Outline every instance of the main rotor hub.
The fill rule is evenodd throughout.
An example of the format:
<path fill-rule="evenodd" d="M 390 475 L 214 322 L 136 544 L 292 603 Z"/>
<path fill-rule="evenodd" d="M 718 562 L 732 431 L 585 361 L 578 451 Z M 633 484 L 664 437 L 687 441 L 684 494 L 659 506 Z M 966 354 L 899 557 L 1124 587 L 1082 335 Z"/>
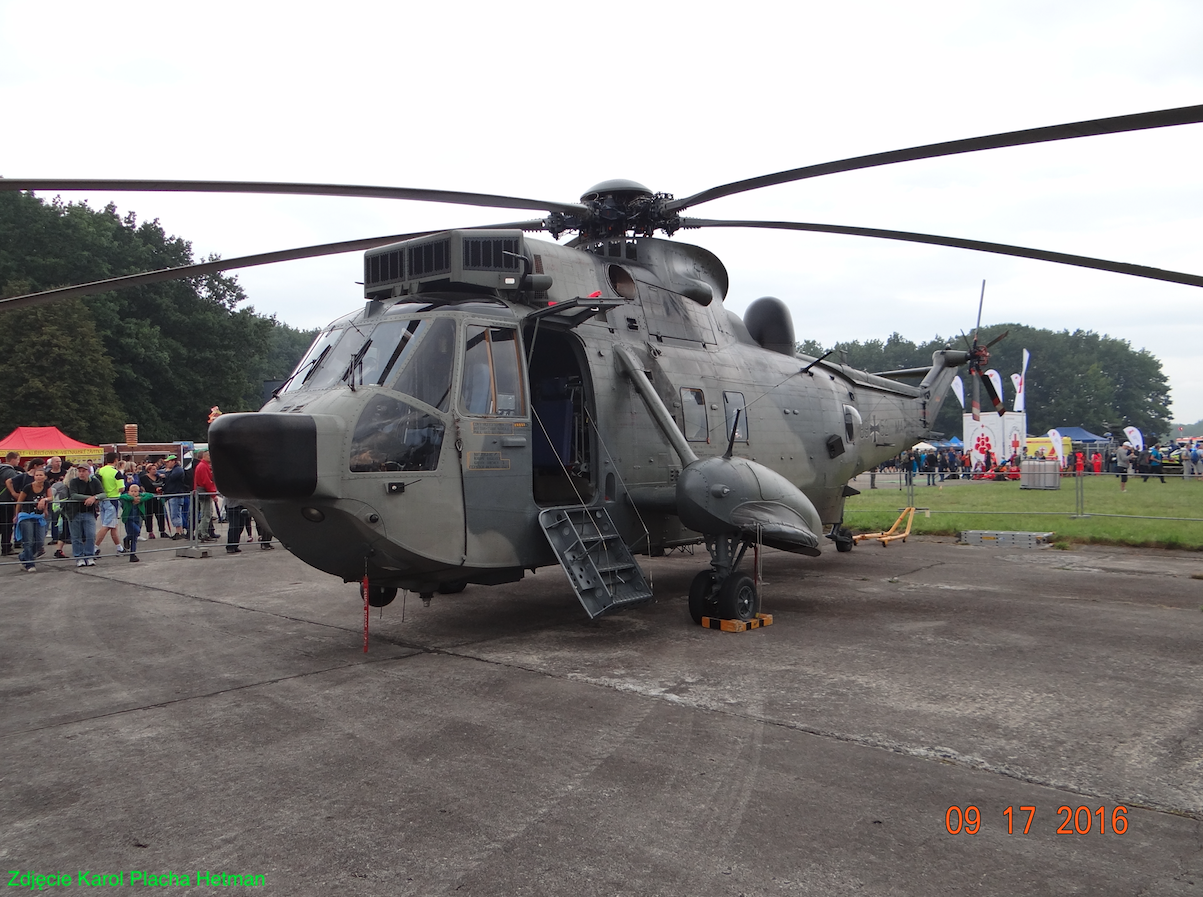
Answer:
<path fill-rule="evenodd" d="M 635 199 L 641 198 L 650 198 L 654 195 L 649 188 L 635 181 L 624 179 L 611 179 L 600 183 L 592 187 L 579 198 L 582 203 L 600 202 L 609 199 L 625 204 Z"/>
<path fill-rule="evenodd" d="M 651 237 L 659 229 L 670 235 L 680 227 L 679 217 L 675 212 L 667 211 L 665 205 L 674 197 L 667 193 L 654 193 L 644 185 L 628 179 L 611 179 L 593 186 L 581 196 L 581 202 L 586 208 L 582 214 L 552 213 L 546 221 L 547 230 L 557 237 L 565 231 L 576 230 L 583 239 L 599 239 L 631 235 Z"/>

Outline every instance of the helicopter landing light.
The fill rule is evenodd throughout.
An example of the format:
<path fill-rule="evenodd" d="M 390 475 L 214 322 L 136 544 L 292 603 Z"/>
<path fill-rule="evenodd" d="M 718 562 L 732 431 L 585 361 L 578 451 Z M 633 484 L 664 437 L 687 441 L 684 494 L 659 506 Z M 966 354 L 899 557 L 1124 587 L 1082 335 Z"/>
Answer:
<path fill-rule="evenodd" d="M 301 515 L 307 520 L 313 523 L 322 523 L 325 519 L 325 514 L 318 508 L 306 506 L 301 508 Z"/>

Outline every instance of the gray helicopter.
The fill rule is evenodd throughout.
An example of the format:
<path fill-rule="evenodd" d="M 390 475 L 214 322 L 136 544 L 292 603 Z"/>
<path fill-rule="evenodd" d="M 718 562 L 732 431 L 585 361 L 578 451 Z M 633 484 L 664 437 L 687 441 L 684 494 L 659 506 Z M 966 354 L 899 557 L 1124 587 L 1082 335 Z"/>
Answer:
<path fill-rule="evenodd" d="M 590 617 L 649 600 L 652 592 L 634 556 L 703 542 L 711 560 L 691 584 L 688 605 L 693 618 L 754 619 L 760 604 L 754 580 L 739 566 L 753 544 L 817 556 L 824 537 L 846 552 L 855 544 L 843 520 L 850 479 L 925 438 L 961 365 L 1001 408 L 983 373 L 991 342 L 938 350 L 927 368 L 876 374 L 852 369 L 836 360 L 798 355 L 788 308 L 772 296 L 755 300 L 742 319 L 723 307 L 729 280 L 722 262 L 707 249 L 653 236 L 685 228 L 746 227 L 826 232 L 955 246 L 1203 286 L 1203 277 L 1092 258 L 944 236 L 799 222 L 690 219 L 678 214 L 687 207 L 744 191 L 843 171 L 966 152 L 1203 121 L 1203 105 L 949 142 L 802 168 L 719 186 L 680 200 L 624 179 L 599 184 L 574 203 L 407 188 L 236 182 L 0 179 L 0 189 L 251 192 L 396 198 L 543 211 L 537 220 L 330 244 L 147 273 L 3 300 L 0 309 L 293 258 L 364 249 L 364 306 L 330 324 L 260 412 L 221 415 L 210 426 L 208 438 L 220 491 L 260 510 L 286 548 L 316 568 L 366 586 L 368 603 L 383 607 L 403 588 L 423 596 L 519 580 L 539 567 L 560 564 Z M 529 232 L 576 233 L 567 245 L 529 238 Z"/>

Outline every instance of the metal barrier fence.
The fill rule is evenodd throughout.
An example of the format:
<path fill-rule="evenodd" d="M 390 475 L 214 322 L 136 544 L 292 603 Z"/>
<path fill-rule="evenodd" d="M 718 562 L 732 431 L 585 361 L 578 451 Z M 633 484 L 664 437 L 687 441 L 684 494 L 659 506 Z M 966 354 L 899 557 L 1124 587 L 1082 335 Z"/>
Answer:
<path fill-rule="evenodd" d="M 1089 507 L 1087 483 L 1107 480 L 1118 483 L 1149 482 L 1188 484 L 1198 481 L 1201 485 L 1189 487 L 1200 489 L 1199 498 L 1203 501 L 1203 470 L 1195 471 L 1188 467 L 1175 473 L 1135 472 L 1098 472 L 1086 471 L 1079 475 L 1072 471 L 1063 471 L 1060 480 L 1062 494 L 1073 493 L 1073 508 L 1053 511 L 1041 510 L 1010 511 L 986 509 L 941 509 L 936 507 L 920 508 L 918 503 L 935 504 L 927 499 L 933 486 L 976 489 L 992 489 L 998 481 L 992 476 L 974 478 L 973 473 L 960 473 L 954 478 L 946 472 L 940 473 L 895 471 L 884 473 L 863 473 L 854 478 L 853 485 L 862 489 L 867 476 L 873 489 L 894 489 L 904 494 L 905 505 L 924 511 L 926 516 L 945 514 L 963 516 L 1041 516 L 1067 518 L 1085 518 L 1090 517 L 1203 523 L 1203 517 L 1167 515 L 1125 514 L 1091 511 Z M 1008 482 L 1020 485 L 1016 480 L 1008 478 Z"/>
<path fill-rule="evenodd" d="M 219 534 L 211 540 L 197 532 L 200 520 L 199 498 L 208 498 L 213 501 L 213 523 L 230 523 L 224 511 L 232 505 L 219 494 L 194 491 L 177 495 L 153 495 L 160 504 L 160 512 L 142 516 L 142 533 L 138 541 L 137 554 L 190 551 L 199 551 L 203 545 L 214 546 L 228 544 L 228 535 Z M 0 500 L 0 526 L 10 531 L 4 541 L 12 546 L 10 554 L 0 557 L 0 567 L 20 565 L 20 536 L 14 512 L 17 502 Z M 73 556 L 69 522 L 63 514 L 59 516 L 60 540 L 52 540 L 53 531 L 48 513 L 44 549 L 62 542 L 65 557 L 57 558 L 49 550 L 36 558 L 38 564 L 74 563 L 81 559 Z M 168 509 L 168 499 L 179 498 L 188 500 L 187 517 L 184 539 L 175 539 L 149 536 L 160 514 L 168 530 L 174 530 Z M 96 559 L 127 559 L 131 553 L 128 549 L 122 552 L 111 551 L 91 556 Z M 125 526 L 121 521 L 118 509 L 118 545 L 125 546 Z M 272 541 L 271 535 L 263 539 L 264 532 L 261 520 L 255 520 L 255 528 L 260 535 L 259 544 Z M 247 526 L 247 518 L 243 518 L 239 539 Z M 99 548 L 113 544 L 106 534 L 105 542 Z M 64 499 L 57 502 L 60 506 L 74 500 Z M 113 501 L 99 496 L 98 501 Z M 218 499 L 223 500 L 219 508 Z M 98 522 L 94 532 L 100 528 Z"/>

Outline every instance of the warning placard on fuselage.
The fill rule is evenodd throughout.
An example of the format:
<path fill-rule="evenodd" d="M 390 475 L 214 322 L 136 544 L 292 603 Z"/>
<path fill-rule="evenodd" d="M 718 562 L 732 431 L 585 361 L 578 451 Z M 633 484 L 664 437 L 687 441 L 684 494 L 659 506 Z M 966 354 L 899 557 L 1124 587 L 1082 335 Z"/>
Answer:
<path fill-rule="evenodd" d="M 468 470 L 508 470 L 510 466 L 510 460 L 502 456 L 501 452 L 468 452 Z"/>
<path fill-rule="evenodd" d="M 510 435 L 517 431 L 524 432 L 527 425 L 525 421 L 491 420 L 472 420 L 471 425 L 471 432 L 476 435 Z"/>

